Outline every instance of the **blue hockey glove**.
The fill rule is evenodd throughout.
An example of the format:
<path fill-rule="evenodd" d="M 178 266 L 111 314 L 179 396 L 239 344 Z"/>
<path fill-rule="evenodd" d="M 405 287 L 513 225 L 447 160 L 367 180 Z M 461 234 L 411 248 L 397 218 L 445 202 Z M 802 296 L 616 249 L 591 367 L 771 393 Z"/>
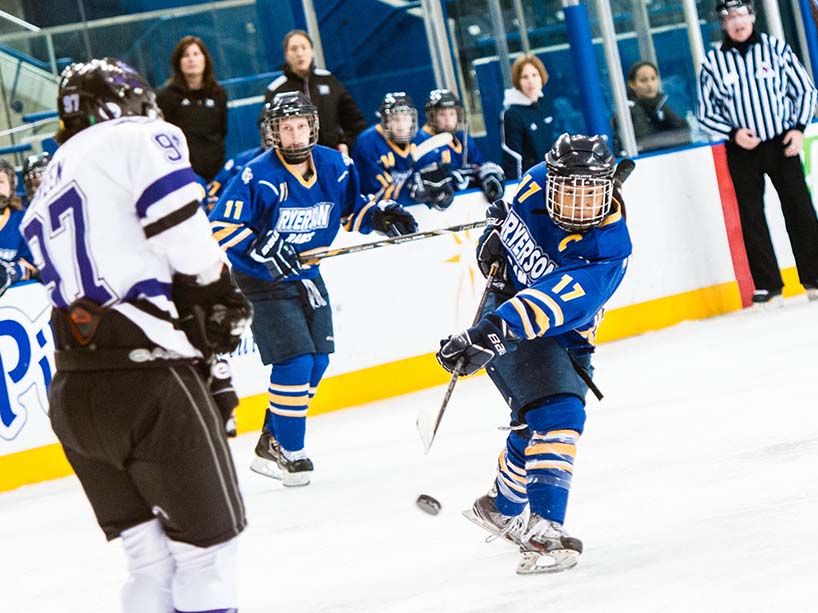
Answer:
<path fill-rule="evenodd" d="M 459 360 L 464 359 L 459 374 L 471 375 L 483 368 L 498 355 L 504 355 L 509 350 L 508 341 L 519 338 L 507 327 L 506 322 L 496 315 L 492 313 L 483 317 L 477 325 L 441 341 L 441 349 L 436 353 L 436 358 L 443 368 L 452 373 L 457 369 Z"/>
<path fill-rule="evenodd" d="M 481 188 L 487 200 L 491 202 L 503 197 L 505 176 L 501 167 L 493 162 L 487 162 L 480 167 L 477 177 Z"/>
<path fill-rule="evenodd" d="M 371 213 L 371 225 L 374 230 L 388 236 L 398 236 L 413 233 L 417 231 L 417 223 L 413 216 L 395 201 L 389 200 L 383 200 L 378 203 Z"/>
<path fill-rule="evenodd" d="M 251 245 L 249 254 L 252 259 L 265 265 L 270 273 L 273 281 L 277 281 L 285 277 L 297 276 L 302 270 L 298 254 L 294 247 L 285 241 L 275 229 L 261 236 Z"/>
<path fill-rule="evenodd" d="M 424 203 L 431 208 L 435 208 L 439 210 L 444 210 L 450 206 L 453 201 L 455 192 L 454 176 L 449 165 L 442 165 L 434 162 L 412 174 L 408 180 L 409 195 L 414 201 Z"/>

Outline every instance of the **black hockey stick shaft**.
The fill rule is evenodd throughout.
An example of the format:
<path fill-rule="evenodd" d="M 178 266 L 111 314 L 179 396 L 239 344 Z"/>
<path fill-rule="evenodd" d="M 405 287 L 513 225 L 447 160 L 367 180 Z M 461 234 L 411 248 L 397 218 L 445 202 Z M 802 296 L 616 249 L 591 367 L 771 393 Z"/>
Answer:
<path fill-rule="evenodd" d="M 485 219 L 450 227 L 391 237 L 379 241 L 332 249 L 328 249 L 312 252 L 307 252 L 300 254 L 301 263 L 311 263 L 328 258 L 351 253 L 357 253 L 383 247 L 411 242 L 436 236 L 484 227 L 486 223 Z"/>
<path fill-rule="evenodd" d="M 587 370 L 575 360 L 575 358 L 569 353 L 569 358 L 574 369 L 579 376 L 599 401 L 601 401 L 604 397 L 601 391 L 593 381 Z"/>
<path fill-rule="evenodd" d="M 424 436 L 423 427 L 421 417 L 424 414 L 419 415 L 417 425 L 423 441 L 426 453 L 428 454 L 443 417 L 464 364 L 464 358 L 460 358 L 456 364 L 442 402 L 437 412 L 433 426 L 430 432 Z M 481 318 L 483 310 L 493 283 L 497 275 L 500 265 L 496 261 L 492 266 L 488 275 L 486 285 L 482 295 L 471 326 L 477 325 Z"/>

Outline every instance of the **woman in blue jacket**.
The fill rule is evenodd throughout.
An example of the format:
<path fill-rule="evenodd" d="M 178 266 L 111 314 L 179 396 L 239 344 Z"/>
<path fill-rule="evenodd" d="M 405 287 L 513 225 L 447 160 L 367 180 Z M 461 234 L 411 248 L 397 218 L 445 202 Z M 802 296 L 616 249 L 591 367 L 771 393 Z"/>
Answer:
<path fill-rule="evenodd" d="M 516 60 L 512 67 L 512 80 L 514 87 L 505 91 L 504 108 L 501 118 L 501 132 L 503 156 L 503 169 L 508 180 L 519 179 L 528 169 L 542 161 L 561 131 L 555 124 L 555 117 L 551 104 L 545 101 L 542 90 L 548 79 L 548 74 L 542 62 L 535 55 L 523 55 Z"/>

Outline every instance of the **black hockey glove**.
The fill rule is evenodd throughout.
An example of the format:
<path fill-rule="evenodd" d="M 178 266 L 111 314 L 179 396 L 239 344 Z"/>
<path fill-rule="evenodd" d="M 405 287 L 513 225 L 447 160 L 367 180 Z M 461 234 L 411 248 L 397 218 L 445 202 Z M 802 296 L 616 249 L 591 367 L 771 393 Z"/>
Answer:
<path fill-rule="evenodd" d="M 488 206 L 486 214 L 486 228 L 478 241 L 476 254 L 478 266 L 484 277 L 488 277 L 493 264 L 498 263 L 499 267 L 496 276 L 500 279 L 505 279 L 505 251 L 501 239 L 500 228 L 504 222 L 508 212 L 508 204 L 503 200 L 497 200 Z"/>
<path fill-rule="evenodd" d="M 20 270 L 18 265 L 13 262 L 2 260 L 0 260 L 0 295 L 1 297 L 10 286 L 20 280 Z"/>
<path fill-rule="evenodd" d="M 417 231 L 417 223 L 413 216 L 395 201 L 389 200 L 385 200 L 378 202 L 371 214 L 371 225 L 374 230 L 387 236 L 398 236 L 413 233 Z"/>
<path fill-rule="evenodd" d="M 478 179 L 482 190 L 487 200 L 491 202 L 503 197 L 505 176 L 501 167 L 493 162 L 487 162 L 482 165 L 478 172 Z"/>
<path fill-rule="evenodd" d="M 209 375 L 209 391 L 218 409 L 220 414 L 225 422 L 232 416 L 233 410 L 239 405 L 239 400 L 233 386 L 231 373 L 229 365 L 227 361 L 223 359 L 217 359 L 211 364 Z"/>
<path fill-rule="evenodd" d="M 439 210 L 444 210 L 450 206 L 453 201 L 455 192 L 454 177 L 449 165 L 439 165 L 436 161 L 413 173 L 408 180 L 409 196 L 416 202 L 424 203 L 431 208 L 435 208 Z"/>
<path fill-rule="evenodd" d="M 229 353 L 238 347 L 243 331 L 252 319 L 252 306 L 234 284 L 225 266 L 218 280 L 208 285 L 198 285 L 194 276 L 178 274 L 174 274 L 172 296 L 180 316 L 180 326 L 191 342 L 208 359 L 214 354 Z"/>
<path fill-rule="evenodd" d="M 298 254 L 294 247 L 283 239 L 275 229 L 264 235 L 260 235 L 250 247 L 249 254 L 252 259 L 265 265 L 270 273 L 273 281 L 277 281 L 285 277 L 297 276 L 302 270 Z"/>
<path fill-rule="evenodd" d="M 458 362 L 462 359 L 463 363 L 460 369 L 460 374 L 469 375 L 476 373 L 497 356 L 506 354 L 509 349 L 507 342 L 518 338 L 507 326 L 506 322 L 497 315 L 490 313 L 482 318 L 477 325 L 441 341 L 441 347 L 436 356 L 439 363 L 449 372 L 454 373 L 458 366 Z"/>

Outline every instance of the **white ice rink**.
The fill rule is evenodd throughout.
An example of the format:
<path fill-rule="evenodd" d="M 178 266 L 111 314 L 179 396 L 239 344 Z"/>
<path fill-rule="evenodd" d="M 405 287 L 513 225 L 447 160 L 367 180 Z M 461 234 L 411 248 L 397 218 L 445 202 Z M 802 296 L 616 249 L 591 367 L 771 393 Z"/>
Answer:
<path fill-rule="evenodd" d="M 783 309 L 771 312 L 742 312 L 602 346 L 596 357 L 597 381 L 607 398 L 601 403 L 589 399 L 587 430 L 580 443 L 566 528 L 586 544 L 578 568 L 559 575 L 516 576 L 517 549 L 503 542 L 484 543 L 485 534 L 459 514 L 490 486 L 503 435 L 494 427 L 504 423 L 505 407 L 486 376 L 459 382 L 432 453 L 425 457 L 413 423 L 419 408 L 440 403 L 443 387 L 311 419 L 308 424 L 308 447 L 317 469 L 311 486 L 290 490 L 247 470 L 257 435 L 248 433 L 232 443 L 250 519 L 240 545 L 241 613 L 442 612 L 685 612 L 818 611 L 818 305 L 800 297 L 787 300 Z M 106 544 L 74 477 L 0 494 L 0 612 L 115 613 L 125 572 L 120 543 Z M 444 509 L 436 518 L 420 512 L 413 502 L 421 491 L 439 498 Z"/>

